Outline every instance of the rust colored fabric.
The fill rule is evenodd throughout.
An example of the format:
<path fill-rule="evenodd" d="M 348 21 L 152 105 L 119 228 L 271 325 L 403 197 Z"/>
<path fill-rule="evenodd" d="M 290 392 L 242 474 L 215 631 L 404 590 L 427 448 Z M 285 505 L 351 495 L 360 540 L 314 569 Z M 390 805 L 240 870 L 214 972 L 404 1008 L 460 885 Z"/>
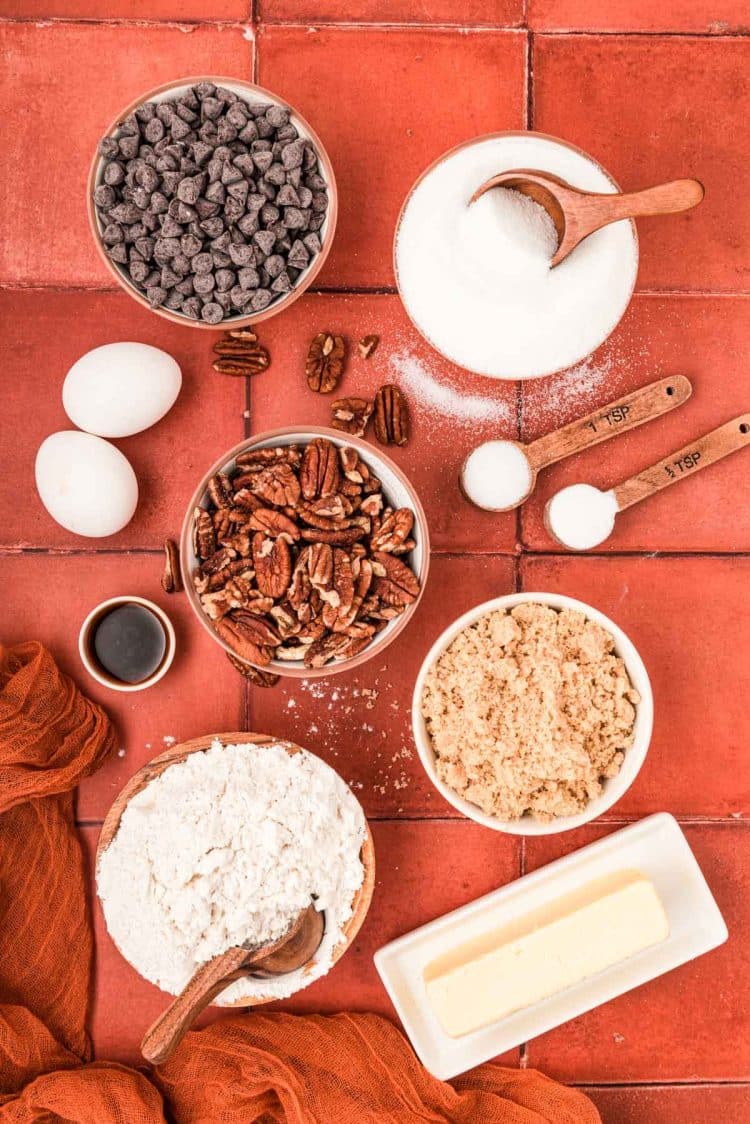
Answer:
<path fill-rule="evenodd" d="M 40 644 L 28 643 L 9 649 L 0 646 L 0 1124 L 213 1124 L 402 1124 L 432 1122 L 469 1124 L 600 1124 L 599 1114 L 587 1098 L 536 1073 L 483 1065 L 451 1084 L 438 1081 L 421 1066 L 401 1034 L 386 1020 L 373 1015 L 298 1016 L 256 1013 L 229 1016 L 210 1028 L 187 1035 L 171 1059 L 153 1074 L 93 1059 L 86 1023 L 93 950 L 82 853 L 74 827 L 73 790 L 80 780 L 97 769 L 114 746 L 112 730 L 104 711 L 86 699 Z"/>

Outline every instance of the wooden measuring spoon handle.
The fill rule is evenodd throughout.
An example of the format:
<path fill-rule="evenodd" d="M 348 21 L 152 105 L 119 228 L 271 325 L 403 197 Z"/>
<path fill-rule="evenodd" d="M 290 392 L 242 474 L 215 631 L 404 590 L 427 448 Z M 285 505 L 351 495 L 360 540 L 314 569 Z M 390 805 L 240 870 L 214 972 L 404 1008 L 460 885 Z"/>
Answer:
<path fill-rule="evenodd" d="M 583 231 L 590 233 L 610 223 L 624 219 L 683 212 L 696 206 L 702 201 L 705 192 L 702 184 L 697 179 L 681 179 L 635 192 L 609 195 L 580 193 L 575 202 L 578 238 L 583 237 Z"/>
<path fill-rule="evenodd" d="M 525 450 L 533 470 L 537 471 L 566 457 L 607 440 L 664 414 L 684 403 L 692 395 L 692 385 L 687 377 L 679 375 L 655 381 L 581 418 L 530 443 Z"/>
<path fill-rule="evenodd" d="M 738 417 L 705 435 L 617 486 L 613 490 L 619 510 L 623 510 L 659 491 L 716 462 L 750 444 L 750 413 Z"/>
<path fill-rule="evenodd" d="M 170 1056 L 201 1011 L 230 983 L 244 973 L 241 971 L 248 958 L 248 950 L 241 947 L 235 947 L 203 964 L 195 973 L 185 988 L 156 1020 L 147 1031 L 141 1043 L 141 1052 L 144 1058 L 153 1065 L 158 1065 Z"/>

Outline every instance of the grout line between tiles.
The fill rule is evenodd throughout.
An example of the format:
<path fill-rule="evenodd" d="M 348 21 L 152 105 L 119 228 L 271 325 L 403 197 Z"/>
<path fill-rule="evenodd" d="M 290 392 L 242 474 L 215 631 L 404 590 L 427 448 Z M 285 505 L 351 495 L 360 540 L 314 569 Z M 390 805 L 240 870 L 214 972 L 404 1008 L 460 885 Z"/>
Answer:
<path fill-rule="evenodd" d="M 530 29 L 527 34 L 526 55 L 526 94 L 525 117 L 527 130 L 533 130 L 534 120 L 534 70 L 533 66 L 534 60 L 534 45 L 535 37 L 533 32 Z"/>
<path fill-rule="evenodd" d="M 245 30 L 249 17 L 244 21 L 236 19 L 167 19 L 161 20 L 89 17 L 39 16 L 17 17 L 0 15 L 0 25 L 30 25 L 42 30 L 52 25 L 66 26 L 109 27 L 119 27 L 149 29 L 195 30 L 205 28 Z"/>
<path fill-rule="evenodd" d="M 432 555 L 444 558 L 454 558 L 471 557 L 479 559 L 500 558 L 510 558 L 521 562 L 524 558 L 535 559 L 619 559 L 651 560 L 662 559 L 674 560 L 711 559 L 745 559 L 750 557 L 750 551 L 649 551 L 574 552 L 538 550 L 522 547 L 521 553 L 515 549 L 482 551 L 478 550 L 432 549 Z M 61 557 L 95 556 L 162 555 L 163 547 L 94 548 L 27 546 L 0 545 L 0 557 L 9 557 L 29 555 L 49 555 Z M 522 583 L 519 591 L 524 591 Z"/>
<path fill-rule="evenodd" d="M 683 1088 L 707 1089 L 719 1086 L 738 1087 L 750 1087 L 750 1077 L 742 1077 L 734 1079 L 709 1079 L 695 1080 L 687 1079 L 683 1080 L 643 1081 L 615 1081 L 611 1082 L 601 1081 L 577 1081 L 565 1082 L 569 1087 L 589 1089 L 621 1089 L 625 1090 L 634 1089 Z"/>
<path fill-rule="evenodd" d="M 89 294 L 115 294 L 124 292 L 121 287 L 96 283 L 82 284 L 53 282 L 49 284 L 39 282 L 0 280 L 0 292 L 80 293 Z M 672 289 L 660 289 L 636 289 L 633 297 L 713 299 L 745 299 L 750 297 L 750 290 Z M 308 289 L 304 295 L 338 295 L 347 296 L 398 295 L 397 287 L 391 285 L 371 286 L 332 286 L 315 286 Z M 258 52 L 256 43 L 256 49 L 253 53 L 254 70 L 257 66 Z"/>

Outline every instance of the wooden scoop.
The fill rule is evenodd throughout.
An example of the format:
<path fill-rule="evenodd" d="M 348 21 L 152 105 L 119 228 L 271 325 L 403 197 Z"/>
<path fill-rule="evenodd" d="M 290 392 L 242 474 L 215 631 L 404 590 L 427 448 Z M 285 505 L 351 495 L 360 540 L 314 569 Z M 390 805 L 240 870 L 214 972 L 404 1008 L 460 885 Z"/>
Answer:
<path fill-rule="evenodd" d="M 301 911 L 285 934 L 275 941 L 253 949 L 243 946 L 232 947 L 204 964 L 198 969 L 184 989 L 150 1027 L 142 1040 L 141 1051 L 144 1058 L 153 1065 L 161 1064 L 170 1056 L 201 1011 L 232 982 L 247 976 L 266 978 L 287 974 L 305 965 L 320 947 L 325 926 L 324 915 L 312 905 Z"/>
<path fill-rule="evenodd" d="M 750 444 L 750 413 L 737 417 L 694 441 L 606 492 L 588 485 L 573 485 L 563 489 L 550 499 L 545 509 L 545 523 L 550 534 L 567 549 L 590 549 L 606 540 L 614 527 L 614 521 L 617 514 L 661 490 L 686 478 Z M 567 498 L 581 508 L 577 513 L 595 523 L 598 515 L 601 527 L 610 524 L 597 540 L 582 548 L 573 546 L 560 537 L 559 516 L 555 516 L 555 504 Z"/>
<path fill-rule="evenodd" d="M 506 443 L 520 449 L 526 458 L 529 468 L 529 484 L 524 493 L 507 506 L 489 508 L 473 499 L 464 483 L 464 474 L 472 453 L 464 463 L 461 472 L 461 488 L 468 499 L 485 510 L 502 511 L 512 510 L 524 502 L 533 492 L 539 471 L 567 457 L 598 444 L 669 412 L 687 401 L 692 393 L 692 386 L 688 378 L 680 375 L 655 381 L 528 444 L 507 439 Z"/>
<path fill-rule="evenodd" d="M 555 226 L 558 237 L 558 248 L 551 260 L 552 269 L 561 263 L 581 241 L 597 230 L 613 222 L 638 217 L 662 215 L 683 212 L 697 206 L 704 197 L 704 186 L 697 179 L 683 179 L 669 182 L 633 193 L 599 194 L 578 190 L 552 174 L 531 169 L 517 169 L 498 174 L 481 185 L 471 198 L 470 205 L 494 187 L 510 188 L 530 197 L 547 211 Z"/>

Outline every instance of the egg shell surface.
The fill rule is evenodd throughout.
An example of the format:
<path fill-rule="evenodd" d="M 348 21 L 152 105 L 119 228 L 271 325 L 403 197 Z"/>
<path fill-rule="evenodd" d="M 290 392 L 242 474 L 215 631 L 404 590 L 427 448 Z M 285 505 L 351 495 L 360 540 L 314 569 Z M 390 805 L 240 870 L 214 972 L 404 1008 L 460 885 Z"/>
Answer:
<path fill-rule="evenodd" d="M 181 389 L 182 375 L 178 364 L 168 353 L 149 345 L 136 342 L 116 342 L 97 347 L 78 359 L 69 370 L 63 385 L 63 405 L 71 421 L 82 430 L 103 437 L 125 437 L 147 429 L 161 419 L 172 407 Z"/>
<path fill-rule="evenodd" d="M 38 450 L 35 466 L 36 484 L 42 503 L 56 522 L 75 534 L 87 537 L 102 538 L 114 534 L 126 526 L 135 512 L 138 500 L 138 482 L 129 460 L 114 446 L 97 436 L 76 431 L 60 431 L 47 437 Z"/>

